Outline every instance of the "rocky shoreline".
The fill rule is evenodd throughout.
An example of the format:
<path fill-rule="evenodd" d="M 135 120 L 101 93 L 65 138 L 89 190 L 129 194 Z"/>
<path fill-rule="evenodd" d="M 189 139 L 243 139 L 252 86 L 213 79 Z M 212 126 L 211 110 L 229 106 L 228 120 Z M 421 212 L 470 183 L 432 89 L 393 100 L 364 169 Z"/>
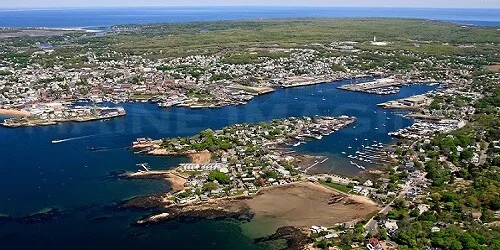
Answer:
<path fill-rule="evenodd" d="M 205 220 L 228 219 L 230 218 L 242 221 L 248 221 L 252 219 L 254 215 L 249 206 L 242 202 L 247 199 L 251 199 L 251 197 L 241 197 L 229 199 L 222 199 L 204 203 L 195 203 L 182 206 L 174 205 L 162 196 L 160 195 L 154 195 L 152 196 L 145 196 L 135 197 L 125 201 L 117 205 L 117 209 L 140 209 L 147 210 L 158 209 L 159 211 L 144 217 L 132 223 L 133 226 L 149 225 L 156 223 L 178 220 L 205 219 Z"/>
<path fill-rule="evenodd" d="M 255 215 L 251 210 L 249 206 L 240 201 L 252 198 L 246 197 L 241 197 L 237 199 L 219 201 L 214 203 L 204 204 L 197 204 L 182 206 L 167 206 L 163 201 L 163 196 L 154 196 L 134 197 L 118 205 L 118 209 L 132 209 L 134 208 L 151 210 L 158 207 L 161 211 L 144 217 L 132 223 L 131 226 L 140 227 L 146 227 L 154 224 L 172 221 L 214 220 L 233 219 L 244 222 L 248 222 L 253 219 Z M 285 240 L 287 245 L 286 249 L 296 250 L 303 249 L 308 243 L 308 236 L 306 232 L 299 228 L 291 226 L 285 226 L 277 229 L 275 233 L 267 236 L 254 239 L 254 244 L 257 244 L 272 241 L 281 240 Z"/>
<path fill-rule="evenodd" d="M 62 215 L 62 210 L 58 208 L 54 207 L 49 207 L 38 212 L 30 214 L 20 217 L 16 217 L 9 215 L 0 215 L 0 222 L 8 222 L 12 221 L 17 222 L 31 224 L 40 223 L 51 220 L 55 219 L 60 216 Z"/>
<path fill-rule="evenodd" d="M 286 226 L 277 229 L 276 233 L 264 237 L 256 238 L 253 243 L 257 243 L 266 242 L 280 240 L 286 240 L 287 247 L 285 248 L 288 250 L 299 250 L 304 249 L 304 246 L 308 244 L 309 237 L 304 231 L 298 228 L 290 226 Z"/>

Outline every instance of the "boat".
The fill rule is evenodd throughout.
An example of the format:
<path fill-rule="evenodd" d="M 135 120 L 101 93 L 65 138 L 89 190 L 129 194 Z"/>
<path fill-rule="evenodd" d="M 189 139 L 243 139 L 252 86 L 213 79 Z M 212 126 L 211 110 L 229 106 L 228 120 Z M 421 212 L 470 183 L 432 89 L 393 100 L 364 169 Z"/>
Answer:
<path fill-rule="evenodd" d="M 296 147 L 302 144 L 300 143 L 302 142 L 298 142 L 292 145 L 295 147 Z"/>
<path fill-rule="evenodd" d="M 345 155 L 347 153 L 345 152 L 340 152 Z"/>
<path fill-rule="evenodd" d="M 51 143 L 53 144 L 62 143 L 60 142 L 64 142 L 67 140 L 52 140 Z"/>
<path fill-rule="evenodd" d="M 105 147 L 87 147 L 87 150 L 90 151 L 94 152 L 96 151 L 100 151 L 105 149 Z"/>
<path fill-rule="evenodd" d="M 352 146 L 348 146 L 348 149 L 352 149 Z"/>
<path fill-rule="evenodd" d="M 136 166 L 143 169 L 148 172 L 149 170 L 150 172 L 149 165 L 148 163 L 139 163 L 141 164 L 136 164 Z M 143 171 L 141 170 L 140 170 L 138 171 Z"/>
<path fill-rule="evenodd" d="M 359 138 L 355 138 L 356 142 L 358 139 Z"/>

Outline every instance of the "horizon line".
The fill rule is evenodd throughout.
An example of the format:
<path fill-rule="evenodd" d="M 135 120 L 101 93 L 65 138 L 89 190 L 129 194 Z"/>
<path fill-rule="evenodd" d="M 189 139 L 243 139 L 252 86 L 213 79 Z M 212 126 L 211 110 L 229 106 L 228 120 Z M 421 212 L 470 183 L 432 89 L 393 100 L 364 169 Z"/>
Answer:
<path fill-rule="evenodd" d="M 28 7 L 24 6 L 4 8 L 0 7 L 0 10 L 4 11 L 7 10 L 15 11 L 24 10 L 50 10 L 73 9 L 97 9 L 120 8 L 159 8 L 157 7 L 166 8 L 219 8 L 224 7 L 226 8 L 231 7 L 235 8 L 240 7 L 248 7 L 271 8 L 367 8 L 390 9 L 474 9 L 483 10 L 487 9 L 494 10 L 499 9 L 500 11 L 500 6 L 496 7 L 469 7 L 465 6 L 451 7 L 437 6 L 433 7 L 415 6 L 398 6 L 394 7 L 388 6 L 344 6 L 322 5 L 276 5 L 152 5 L 122 6 L 112 5 L 110 6 L 64 6 L 42 7 Z"/>

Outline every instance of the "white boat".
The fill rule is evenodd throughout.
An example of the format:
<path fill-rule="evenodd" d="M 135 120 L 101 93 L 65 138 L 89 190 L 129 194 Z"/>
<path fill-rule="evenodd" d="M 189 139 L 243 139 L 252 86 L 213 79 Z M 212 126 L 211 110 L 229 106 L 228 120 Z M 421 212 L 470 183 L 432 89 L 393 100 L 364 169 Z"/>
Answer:
<path fill-rule="evenodd" d="M 348 146 L 348 149 L 352 149 L 352 146 Z"/>
<path fill-rule="evenodd" d="M 302 142 L 298 142 L 292 145 L 295 147 L 296 147 L 302 144 L 300 143 Z"/>
<path fill-rule="evenodd" d="M 347 152 L 343 152 L 341 153 L 345 155 L 346 153 Z"/>

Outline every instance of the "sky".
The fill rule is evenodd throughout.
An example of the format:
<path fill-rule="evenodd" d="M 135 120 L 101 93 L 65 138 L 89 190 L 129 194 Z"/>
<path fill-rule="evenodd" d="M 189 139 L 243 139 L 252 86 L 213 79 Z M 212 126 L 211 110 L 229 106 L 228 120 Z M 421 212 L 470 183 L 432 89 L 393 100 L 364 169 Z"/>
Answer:
<path fill-rule="evenodd" d="M 412 7 L 445 8 L 500 8 L 500 0 L 347 0 L 349 1 L 341 0 L 178 0 L 174 1 L 166 0 L 13 0 L 0 0 L 0 8 L 46 8 L 69 7 L 111 7 L 118 6 L 122 7 L 145 6 L 240 6 L 244 5 L 261 6 L 305 6 L 358 7 Z"/>

